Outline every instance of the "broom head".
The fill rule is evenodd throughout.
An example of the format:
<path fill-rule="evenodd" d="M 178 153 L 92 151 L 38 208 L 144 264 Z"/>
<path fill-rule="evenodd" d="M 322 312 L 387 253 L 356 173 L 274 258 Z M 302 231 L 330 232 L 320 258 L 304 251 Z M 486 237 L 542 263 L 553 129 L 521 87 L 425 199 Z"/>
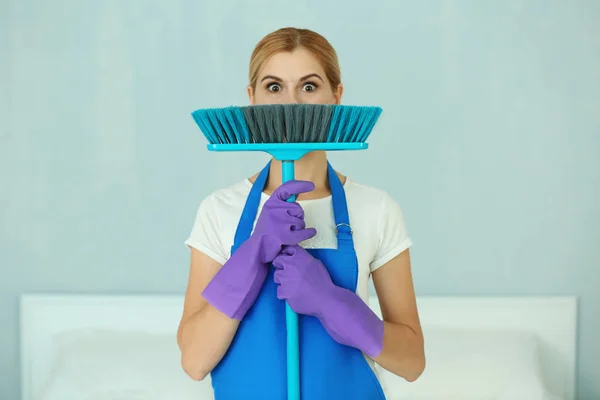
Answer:
<path fill-rule="evenodd" d="M 379 107 L 366 106 L 320 104 L 270 104 L 233 107 L 200 109 L 192 112 L 192 116 L 209 143 L 208 148 L 215 151 L 256 150 L 266 151 L 302 149 L 307 151 L 364 149 L 368 147 L 366 141 L 383 110 Z"/>

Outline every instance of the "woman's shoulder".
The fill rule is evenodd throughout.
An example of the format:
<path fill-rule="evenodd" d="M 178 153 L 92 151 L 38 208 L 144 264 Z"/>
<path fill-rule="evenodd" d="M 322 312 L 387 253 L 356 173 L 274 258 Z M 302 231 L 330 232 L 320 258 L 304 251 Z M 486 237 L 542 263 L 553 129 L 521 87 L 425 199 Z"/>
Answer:
<path fill-rule="evenodd" d="M 246 199 L 251 189 L 252 185 L 248 179 L 244 179 L 224 187 L 217 189 L 210 194 L 210 198 L 211 197 L 218 201 L 222 201 L 226 202 L 231 201 L 237 201 L 240 199 Z"/>
<path fill-rule="evenodd" d="M 357 182 L 349 181 L 347 191 L 348 207 L 357 228 L 357 235 L 362 231 L 367 232 L 360 237 L 374 245 L 371 266 L 371 272 L 382 265 L 393 257 L 413 244 L 408 234 L 404 213 L 398 201 L 384 189 L 366 185 Z"/>
<path fill-rule="evenodd" d="M 348 199 L 363 203 L 365 205 L 380 204 L 385 202 L 394 201 L 390 195 L 386 190 L 358 182 L 350 178 L 346 178 L 346 182 L 344 188 Z"/>
<path fill-rule="evenodd" d="M 400 204 L 387 190 L 364 184 L 347 178 L 345 189 L 348 207 L 350 211 L 356 216 L 361 216 L 365 219 L 372 220 L 388 220 L 383 222 L 404 221 L 404 214 Z"/>
<path fill-rule="evenodd" d="M 251 183 L 246 179 L 245 179 L 217 189 L 211 192 L 201 200 L 201 205 L 207 206 L 214 210 L 218 210 L 237 209 L 243 206 L 247 198 L 251 188 Z"/>

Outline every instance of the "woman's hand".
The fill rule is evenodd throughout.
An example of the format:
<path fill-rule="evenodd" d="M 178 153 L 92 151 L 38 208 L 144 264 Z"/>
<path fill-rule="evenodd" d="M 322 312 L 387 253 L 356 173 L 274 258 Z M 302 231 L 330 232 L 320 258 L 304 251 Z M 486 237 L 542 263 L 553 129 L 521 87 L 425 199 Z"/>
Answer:
<path fill-rule="evenodd" d="M 282 251 L 273 261 L 273 266 L 275 267 L 274 278 L 275 283 L 279 285 L 277 289 L 277 295 L 279 299 L 286 300 L 290 306 L 296 313 L 318 317 L 322 315 L 327 308 L 323 301 L 328 300 L 329 294 L 336 288 L 325 266 L 299 245 L 294 246 L 286 246 Z"/>
<path fill-rule="evenodd" d="M 371 357 L 375 357 L 381 352 L 383 345 L 383 323 L 361 298 L 351 291 L 334 284 L 327 270 L 321 261 L 311 256 L 305 249 L 297 245 L 285 247 L 282 251 L 273 261 L 273 265 L 277 269 L 274 274 L 274 280 L 278 284 L 277 295 L 279 299 L 286 300 L 291 308 L 297 313 L 314 316 L 318 318 L 331 337 L 339 343 L 357 348 Z"/>
<path fill-rule="evenodd" d="M 313 228 L 305 229 L 304 212 L 297 202 L 285 202 L 290 196 L 309 191 L 314 189 L 314 183 L 301 181 L 289 181 L 279 187 L 265 204 L 256 224 L 253 234 L 232 255 L 208 284 L 202 293 L 207 302 L 230 318 L 241 320 L 254 303 L 262 287 L 268 271 L 268 265 L 275 257 L 284 245 L 294 245 L 315 235 L 317 231 Z"/>
<path fill-rule="evenodd" d="M 307 181 L 291 180 L 279 186 L 265 203 L 256 223 L 253 234 L 249 240 L 261 248 L 260 256 L 263 263 L 270 263 L 278 255 L 284 246 L 295 245 L 316 235 L 316 230 L 312 228 L 306 228 L 303 208 L 296 202 L 286 201 L 292 196 L 312 191 L 315 187 L 312 182 Z"/>

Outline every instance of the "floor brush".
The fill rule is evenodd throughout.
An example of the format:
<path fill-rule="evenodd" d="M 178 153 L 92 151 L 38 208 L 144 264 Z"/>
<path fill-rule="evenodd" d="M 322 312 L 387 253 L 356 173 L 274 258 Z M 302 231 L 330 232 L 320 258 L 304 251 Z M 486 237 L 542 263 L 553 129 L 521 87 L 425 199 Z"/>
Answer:
<path fill-rule="evenodd" d="M 196 123 L 208 141 L 208 151 L 259 151 L 268 153 L 275 159 L 282 162 L 282 184 L 294 178 L 294 163 L 310 151 L 364 150 L 368 148 L 366 141 L 382 112 L 380 107 L 368 106 L 322 104 L 268 104 L 268 105 L 232 106 L 221 108 L 209 108 L 197 110 L 191 113 Z M 300 400 L 298 316 L 286 303 L 288 400 Z M 294 195 L 287 201 L 295 201 Z"/>

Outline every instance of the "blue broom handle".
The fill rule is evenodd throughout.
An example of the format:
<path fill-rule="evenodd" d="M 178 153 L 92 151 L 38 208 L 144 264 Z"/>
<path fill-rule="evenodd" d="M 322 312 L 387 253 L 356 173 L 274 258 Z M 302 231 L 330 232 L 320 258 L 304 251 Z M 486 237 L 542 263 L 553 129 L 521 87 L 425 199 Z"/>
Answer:
<path fill-rule="evenodd" d="M 298 316 L 286 302 L 286 320 L 287 342 L 287 383 L 288 395 L 287 400 L 300 400 L 299 353 L 299 337 Z M 294 179 L 294 161 L 282 161 L 282 183 L 289 181 Z M 288 203 L 295 201 L 295 194 L 288 199 Z"/>

